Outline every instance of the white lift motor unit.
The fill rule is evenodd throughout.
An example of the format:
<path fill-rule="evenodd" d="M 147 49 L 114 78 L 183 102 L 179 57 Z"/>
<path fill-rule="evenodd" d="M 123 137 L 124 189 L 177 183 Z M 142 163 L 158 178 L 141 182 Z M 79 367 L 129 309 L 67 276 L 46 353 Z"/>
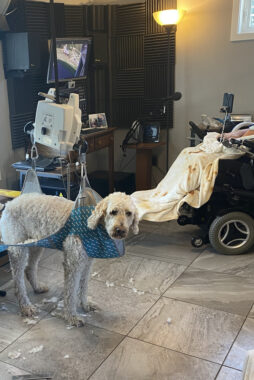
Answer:
<path fill-rule="evenodd" d="M 79 108 L 79 94 L 71 93 L 67 104 L 56 104 L 54 101 L 55 89 L 50 89 L 48 93 L 44 95 L 46 99 L 38 102 L 35 119 L 34 128 L 34 141 L 59 151 L 60 155 L 66 155 L 69 151 L 73 149 L 73 145 L 78 142 L 80 136 L 81 126 L 81 111 Z"/>

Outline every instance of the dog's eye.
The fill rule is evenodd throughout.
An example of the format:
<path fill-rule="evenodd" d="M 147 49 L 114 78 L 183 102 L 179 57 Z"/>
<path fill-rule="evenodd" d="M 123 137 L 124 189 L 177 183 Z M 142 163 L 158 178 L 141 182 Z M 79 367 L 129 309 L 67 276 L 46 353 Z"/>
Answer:
<path fill-rule="evenodd" d="M 117 210 L 113 210 L 109 213 L 112 215 L 117 215 L 118 211 Z"/>
<path fill-rule="evenodd" d="M 126 211 L 126 214 L 129 218 L 132 214 L 132 212 L 128 211 Z"/>

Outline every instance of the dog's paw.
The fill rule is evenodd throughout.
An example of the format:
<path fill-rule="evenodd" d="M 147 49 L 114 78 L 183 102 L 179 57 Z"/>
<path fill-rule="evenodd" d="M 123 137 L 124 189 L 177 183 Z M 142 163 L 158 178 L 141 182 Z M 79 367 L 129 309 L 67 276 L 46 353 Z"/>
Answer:
<path fill-rule="evenodd" d="M 65 318 L 69 325 L 77 327 L 81 327 L 85 325 L 85 321 L 84 317 L 81 317 L 83 316 L 76 314 L 78 315 L 73 315 Z"/>
<path fill-rule="evenodd" d="M 93 312 L 97 309 L 97 305 L 90 303 L 85 303 L 87 304 L 82 304 L 82 309 L 85 310 L 83 311 L 87 313 L 89 312 Z"/>
<path fill-rule="evenodd" d="M 44 285 L 42 285 L 38 286 L 38 287 L 34 289 L 34 291 L 36 294 L 40 294 L 45 293 L 49 291 L 49 288 L 48 287 Z"/>
<path fill-rule="evenodd" d="M 21 312 L 22 316 L 31 317 L 35 316 L 37 314 L 37 310 L 35 306 L 31 304 L 32 305 L 21 306 Z"/>

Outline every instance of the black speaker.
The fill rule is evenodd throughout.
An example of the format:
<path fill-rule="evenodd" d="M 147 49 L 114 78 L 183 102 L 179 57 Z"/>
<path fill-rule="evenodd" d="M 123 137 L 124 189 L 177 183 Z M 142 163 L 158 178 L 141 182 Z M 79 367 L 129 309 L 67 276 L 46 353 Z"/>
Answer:
<path fill-rule="evenodd" d="M 4 63 L 6 76 L 12 72 L 25 72 L 32 69 L 38 69 L 40 65 L 40 43 L 38 43 L 39 40 L 37 35 L 33 33 L 22 32 L 20 33 L 6 33 L 4 40 Z"/>
<path fill-rule="evenodd" d="M 30 75 L 27 75 L 22 78 L 8 78 L 7 82 L 8 84 L 8 93 L 9 105 L 11 112 L 12 116 L 20 114 L 31 113 L 32 108 L 34 99 L 33 98 L 32 79 Z"/>
<path fill-rule="evenodd" d="M 104 65 L 108 63 L 108 38 L 107 34 L 103 33 L 93 34 L 93 50 L 94 62 L 92 62 L 96 65 Z"/>

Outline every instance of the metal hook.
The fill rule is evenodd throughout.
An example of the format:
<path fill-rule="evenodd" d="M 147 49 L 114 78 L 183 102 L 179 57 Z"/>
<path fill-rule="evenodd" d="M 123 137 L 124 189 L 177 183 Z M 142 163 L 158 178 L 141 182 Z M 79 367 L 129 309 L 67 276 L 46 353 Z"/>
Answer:
<path fill-rule="evenodd" d="M 38 151 L 38 150 L 35 144 L 34 143 L 31 149 L 31 159 L 37 159 L 39 158 Z"/>
<path fill-rule="evenodd" d="M 35 144 L 33 144 L 31 149 L 31 153 L 32 167 L 35 171 L 36 169 L 36 161 L 39 157 L 38 152 L 38 150 Z"/>

